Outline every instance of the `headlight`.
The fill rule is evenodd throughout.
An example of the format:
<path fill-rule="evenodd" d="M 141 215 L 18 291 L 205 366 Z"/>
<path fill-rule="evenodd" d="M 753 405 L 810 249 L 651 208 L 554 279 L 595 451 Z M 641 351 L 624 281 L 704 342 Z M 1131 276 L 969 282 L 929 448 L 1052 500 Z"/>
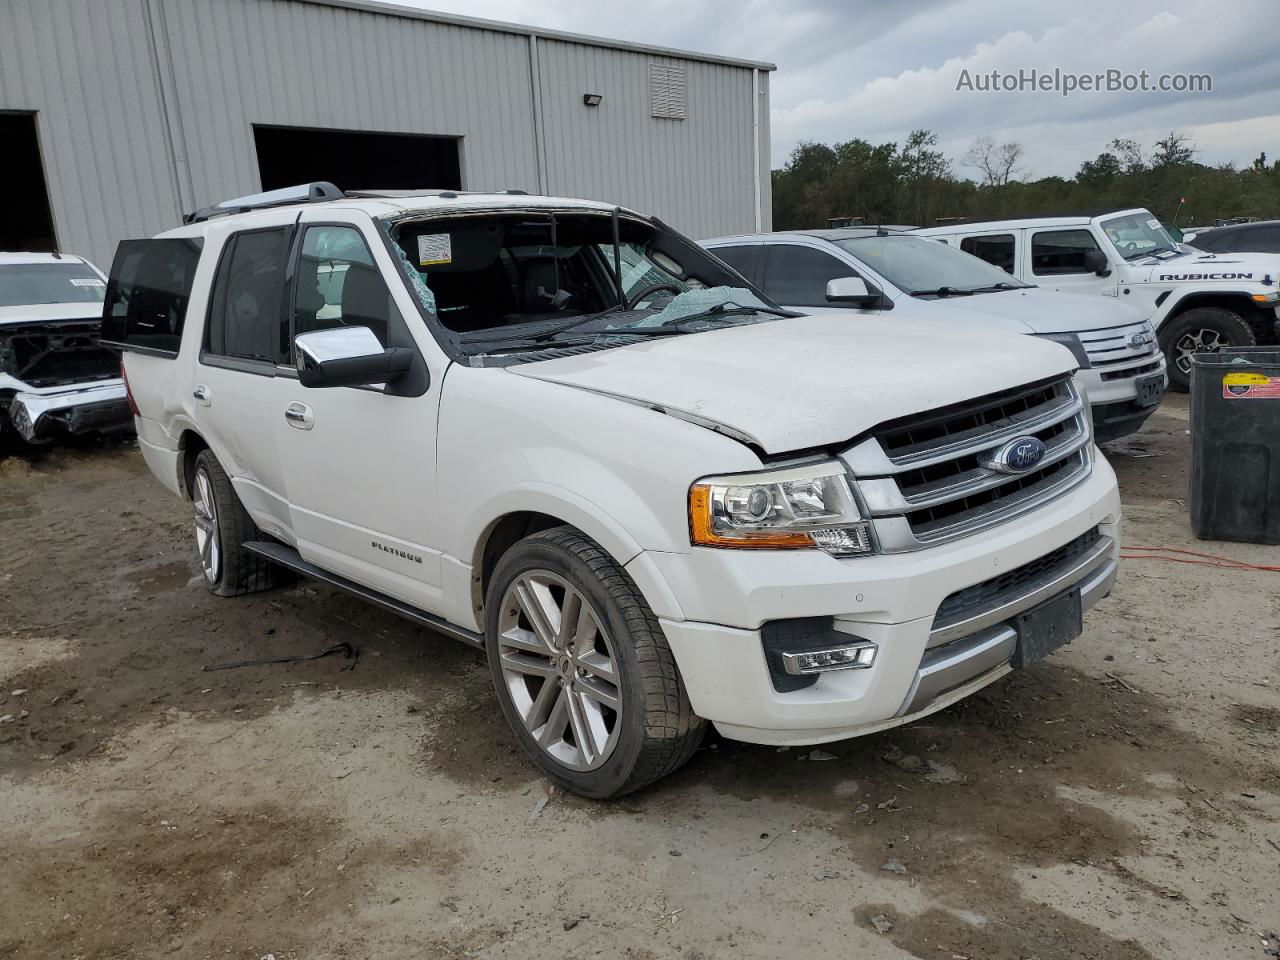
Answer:
<path fill-rule="evenodd" d="M 869 523 L 862 518 L 844 467 L 834 462 L 749 474 L 703 478 L 690 487 L 689 512 L 691 539 L 694 545 L 728 548 L 787 549 L 819 548 L 836 557 L 863 554 L 873 551 Z"/>
<path fill-rule="evenodd" d="M 1088 356 L 1078 336 L 1074 333 L 1049 333 L 1045 334 L 1036 334 L 1039 338 L 1056 342 L 1068 348 L 1072 353 L 1081 369 L 1086 369 L 1091 366 Z"/>

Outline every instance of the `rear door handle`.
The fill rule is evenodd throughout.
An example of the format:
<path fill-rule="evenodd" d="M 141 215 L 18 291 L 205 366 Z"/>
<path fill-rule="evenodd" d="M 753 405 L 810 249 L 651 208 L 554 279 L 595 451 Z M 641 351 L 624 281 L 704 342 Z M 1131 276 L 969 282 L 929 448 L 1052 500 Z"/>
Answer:
<path fill-rule="evenodd" d="M 310 430 L 314 424 L 314 417 L 312 409 L 306 404 L 299 402 L 291 402 L 285 407 L 284 416 L 289 425 L 297 429 Z"/>
<path fill-rule="evenodd" d="M 205 384 L 198 384 L 193 390 L 193 397 L 198 403 L 204 406 L 211 406 L 211 391 Z"/>

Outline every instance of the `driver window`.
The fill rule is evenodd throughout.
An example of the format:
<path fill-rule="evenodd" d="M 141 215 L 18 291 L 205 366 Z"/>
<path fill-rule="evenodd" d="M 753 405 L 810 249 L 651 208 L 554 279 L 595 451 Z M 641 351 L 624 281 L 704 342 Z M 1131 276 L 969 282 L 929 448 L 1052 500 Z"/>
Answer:
<path fill-rule="evenodd" d="M 319 225 L 306 228 L 297 270 L 296 292 L 294 300 L 294 335 L 346 326 L 361 326 L 370 328 L 383 346 L 387 346 L 391 309 L 390 292 L 362 235 L 353 226 Z"/>
<path fill-rule="evenodd" d="M 1068 230 L 1046 231 L 1035 233 L 1032 239 L 1032 272 L 1038 275 L 1084 274 L 1094 273 L 1085 265 L 1085 254 L 1099 250 L 1098 244 L 1089 230 L 1074 229 Z"/>

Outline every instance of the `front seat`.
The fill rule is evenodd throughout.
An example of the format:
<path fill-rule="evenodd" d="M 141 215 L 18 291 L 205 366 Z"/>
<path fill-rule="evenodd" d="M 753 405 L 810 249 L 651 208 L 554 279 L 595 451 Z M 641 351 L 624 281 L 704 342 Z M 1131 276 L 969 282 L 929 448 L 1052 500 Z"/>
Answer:
<path fill-rule="evenodd" d="M 342 295 L 342 322 L 344 326 L 365 326 L 370 328 L 384 346 L 388 343 L 390 312 L 390 295 L 385 283 L 375 267 L 351 261 L 344 281 Z"/>

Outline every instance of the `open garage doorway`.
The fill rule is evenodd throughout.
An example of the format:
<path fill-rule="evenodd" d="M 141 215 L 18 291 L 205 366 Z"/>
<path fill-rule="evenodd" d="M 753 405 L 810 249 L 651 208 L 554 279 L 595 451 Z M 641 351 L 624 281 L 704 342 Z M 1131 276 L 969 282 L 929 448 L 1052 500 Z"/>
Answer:
<path fill-rule="evenodd" d="M 293 127 L 254 125 L 253 129 L 263 191 L 303 183 L 327 180 L 342 189 L 461 189 L 459 139 L 454 137 Z"/>
<path fill-rule="evenodd" d="M 4 145 L 0 162 L 6 193 L 6 215 L 0 218 L 0 251 L 50 251 L 56 249 L 56 239 L 37 133 L 35 113 L 0 112 L 0 144 Z"/>

